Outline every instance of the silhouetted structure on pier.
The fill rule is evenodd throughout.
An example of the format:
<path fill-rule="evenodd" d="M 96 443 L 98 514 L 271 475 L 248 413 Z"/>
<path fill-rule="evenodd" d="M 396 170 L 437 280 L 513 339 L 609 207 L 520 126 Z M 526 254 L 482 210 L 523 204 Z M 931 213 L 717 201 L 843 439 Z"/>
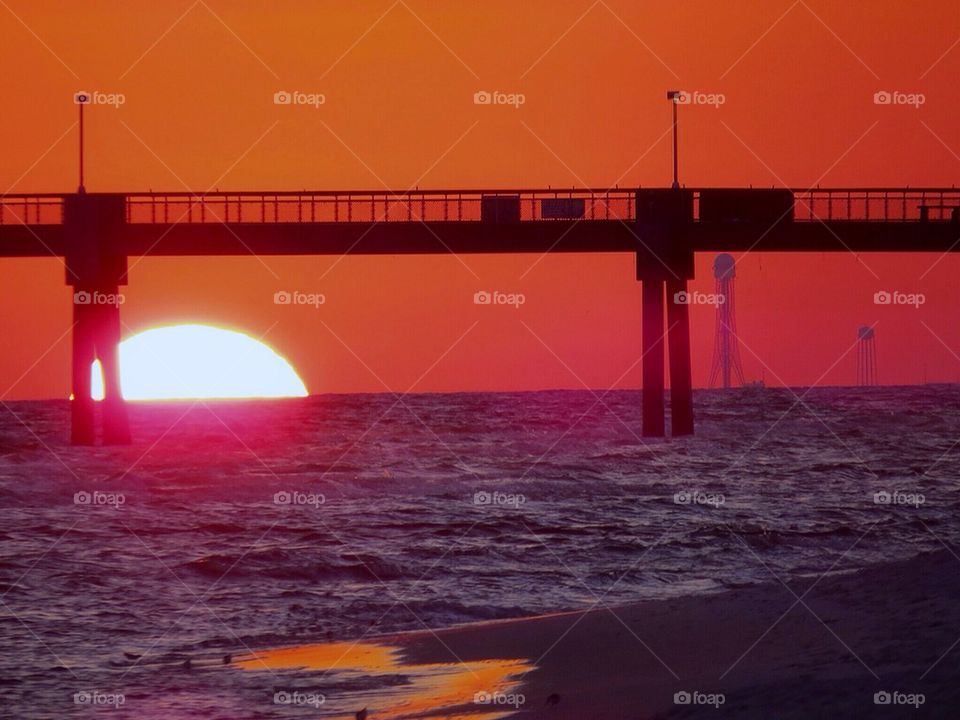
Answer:
<path fill-rule="evenodd" d="M 665 302 L 665 294 L 686 293 L 696 252 L 792 251 L 797 252 L 957 252 L 959 190 L 942 188 L 769 190 L 720 188 L 582 189 L 576 190 L 486 190 L 161 193 L 8 195 L 0 197 L 0 256 L 58 256 L 66 259 L 66 281 L 77 291 L 109 296 L 126 283 L 127 256 L 508 253 L 630 253 L 636 257 L 636 278 L 642 282 L 643 398 L 643 433 L 649 437 L 665 435 L 664 391 L 665 351 L 669 348 L 673 435 L 693 432 L 688 304 Z M 103 308 L 75 307 L 77 324 L 73 337 L 74 441 L 92 442 L 93 429 L 89 387 L 91 352 L 102 361 L 108 389 L 106 441 L 123 441 L 127 436 L 115 361 L 120 309 L 107 303 Z"/>
<path fill-rule="evenodd" d="M 857 386 L 870 386 L 877 385 L 877 361 L 875 332 L 873 327 L 867 326 L 860 326 L 857 331 Z"/>
<path fill-rule="evenodd" d="M 733 380 L 742 387 L 744 380 L 739 350 L 739 341 L 736 328 L 735 293 L 736 261 L 729 253 L 721 253 L 715 259 L 713 266 L 715 280 L 716 316 L 715 325 L 714 354 L 709 383 L 710 387 L 716 387 L 719 380 L 724 389 L 732 387 Z"/>

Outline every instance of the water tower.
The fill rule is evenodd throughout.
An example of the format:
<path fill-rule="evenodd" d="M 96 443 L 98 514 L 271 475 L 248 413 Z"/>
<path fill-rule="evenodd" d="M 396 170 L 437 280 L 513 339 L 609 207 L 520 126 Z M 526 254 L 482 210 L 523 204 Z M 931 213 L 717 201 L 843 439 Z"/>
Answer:
<path fill-rule="evenodd" d="M 744 380 L 739 351 L 739 346 L 736 329 L 735 297 L 734 284 L 736 273 L 736 262 L 729 253 L 720 253 L 715 259 L 713 266 L 717 303 L 715 330 L 715 347 L 709 385 L 716 388 L 718 380 L 723 388 L 730 388 L 735 384 L 743 386 Z"/>
<path fill-rule="evenodd" d="M 857 346 L 858 350 L 857 371 L 857 385 L 862 386 L 868 386 L 877 385 L 877 369 L 875 335 L 874 327 L 862 326 L 857 329 Z"/>

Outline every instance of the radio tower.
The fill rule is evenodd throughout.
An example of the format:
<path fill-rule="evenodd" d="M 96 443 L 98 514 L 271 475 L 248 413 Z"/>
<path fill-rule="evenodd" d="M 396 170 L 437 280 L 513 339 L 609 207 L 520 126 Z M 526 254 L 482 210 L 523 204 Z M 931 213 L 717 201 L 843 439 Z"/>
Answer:
<path fill-rule="evenodd" d="M 718 301 L 715 328 L 715 347 L 710 378 L 710 387 L 716 387 L 718 379 L 724 388 L 729 388 L 736 384 L 742 386 L 744 381 L 740 358 L 736 327 L 734 282 L 736 273 L 735 260 L 730 254 L 722 253 L 716 256 L 713 266 L 714 274 L 716 280 L 715 291 Z"/>
<path fill-rule="evenodd" d="M 875 337 L 875 330 L 869 326 L 860 326 L 857 331 L 858 347 L 857 384 L 861 386 L 868 386 L 877 385 L 877 367 Z"/>

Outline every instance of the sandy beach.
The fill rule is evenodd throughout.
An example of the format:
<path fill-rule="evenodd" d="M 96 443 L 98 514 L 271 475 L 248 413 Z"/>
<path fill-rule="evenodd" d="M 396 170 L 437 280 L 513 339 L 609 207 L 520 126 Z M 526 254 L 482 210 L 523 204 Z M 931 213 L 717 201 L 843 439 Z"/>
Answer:
<path fill-rule="evenodd" d="M 431 689 L 398 702 L 395 687 L 369 694 L 369 718 L 431 717 L 477 718 L 512 717 L 622 720 L 704 717 L 773 718 L 957 717 L 960 712 L 960 688 L 955 681 L 960 670 L 960 559 L 946 549 L 904 562 L 878 566 L 850 575 L 781 581 L 717 594 L 517 620 L 471 624 L 453 628 L 379 637 L 374 642 L 392 647 L 399 661 L 388 669 L 393 673 L 426 668 L 445 673 L 444 692 L 437 692 L 438 682 L 422 684 Z M 274 666 L 322 669 L 349 666 L 352 658 L 327 645 L 288 648 L 260 656 Z M 260 660 L 246 660 L 246 667 L 255 672 Z"/>

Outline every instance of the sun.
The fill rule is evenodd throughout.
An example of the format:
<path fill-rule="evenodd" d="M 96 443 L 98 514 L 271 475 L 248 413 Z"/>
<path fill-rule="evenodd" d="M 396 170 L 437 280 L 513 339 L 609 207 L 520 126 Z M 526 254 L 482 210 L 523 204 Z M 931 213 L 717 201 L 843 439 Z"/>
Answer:
<path fill-rule="evenodd" d="M 308 394 L 304 384 L 288 361 L 265 344 L 242 333 L 199 324 L 184 324 L 150 329 L 127 339 L 120 344 L 120 373 L 122 395 L 128 400 L 304 397 Z M 95 399 L 103 399 L 103 381 L 99 360 L 92 365 L 92 394 Z"/>

